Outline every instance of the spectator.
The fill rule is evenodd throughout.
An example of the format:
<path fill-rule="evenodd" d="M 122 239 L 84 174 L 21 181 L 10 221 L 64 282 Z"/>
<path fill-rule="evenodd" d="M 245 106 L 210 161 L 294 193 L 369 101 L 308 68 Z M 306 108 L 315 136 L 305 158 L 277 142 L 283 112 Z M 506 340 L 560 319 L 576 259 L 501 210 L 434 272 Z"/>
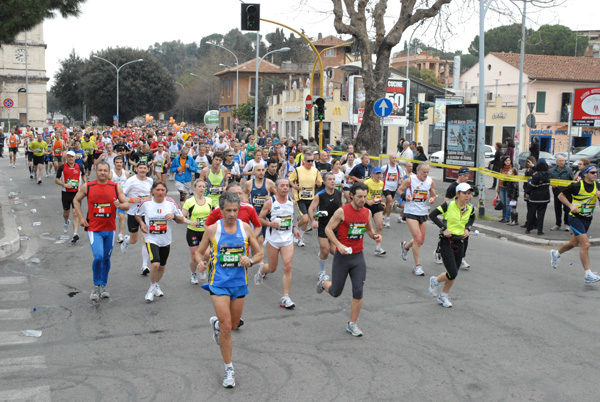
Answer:
<path fill-rule="evenodd" d="M 550 193 L 549 189 L 550 185 L 550 178 L 547 162 L 543 158 L 538 161 L 536 166 L 536 170 L 533 174 L 530 180 L 529 193 L 529 203 L 531 207 L 528 214 L 526 233 L 529 234 L 532 229 L 537 225 L 537 235 L 544 235 L 543 229 L 544 219 L 547 206 L 550 201 Z"/>
<path fill-rule="evenodd" d="M 502 149 L 502 145 L 499 141 L 495 145 L 496 150 L 494 158 L 492 167 L 492 171 L 496 172 L 500 172 L 500 171 L 502 167 L 501 160 L 502 154 L 503 156 Z M 489 189 L 491 190 L 496 188 L 497 183 L 497 179 L 498 178 L 494 177 L 492 186 Z"/>
<path fill-rule="evenodd" d="M 511 157 L 511 161 L 514 160 L 515 145 L 514 141 L 510 138 L 506 138 L 505 141 L 505 143 L 507 147 L 504 155 L 507 156 Z"/>
<path fill-rule="evenodd" d="M 427 158 L 424 152 L 424 150 L 422 146 L 417 146 L 415 149 L 416 155 L 415 160 L 422 161 L 427 161 Z M 416 170 L 419 164 L 420 163 L 414 163 L 412 168 Z"/>
<path fill-rule="evenodd" d="M 552 185 L 552 188 L 554 203 L 555 220 L 556 224 L 550 230 L 561 230 L 562 222 L 564 222 L 565 231 L 569 231 L 568 216 L 570 211 L 568 207 L 558 200 L 558 195 L 565 190 L 567 186 Z M 564 156 L 560 155 L 556 159 L 556 166 L 550 170 L 549 174 L 551 179 L 567 180 L 569 181 L 573 180 L 573 173 L 570 167 L 566 166 L 565 160 Z"/>
<path fill-rule="evenodd" d="M 535 171 L 535 167 L 537 163 L 537 161 L 534 157 L 530 156 L 526 160 L 525 165 L 526 170 L 524 176 L 527 177 L 531 177 Z M 529 189 L 530 183 L 528 181 L 523 184 L 523 188 L 524 196 L 526 202 L 527 208 L 527 216 L 530 216 L 531 212 L 530 211 L 532 207 L 529 202 Z M 527 221 L 520 227 L 527 228 Z M 538 226 L 536 222 L 534 226 Z"/>
<path fill-rule="evenodd" d="M 532 141 L 529 148 L 530 154 L 537 160 L 539 160 L 540 148 L 538 141 L 538 137 L 532 137 Z"/>

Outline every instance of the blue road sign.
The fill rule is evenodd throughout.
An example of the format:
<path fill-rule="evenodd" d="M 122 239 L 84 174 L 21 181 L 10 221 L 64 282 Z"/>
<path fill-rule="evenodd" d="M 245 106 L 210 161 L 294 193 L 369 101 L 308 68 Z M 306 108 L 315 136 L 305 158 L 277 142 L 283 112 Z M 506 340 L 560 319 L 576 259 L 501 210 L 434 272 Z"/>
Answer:
<path fill-rule="evenodd" d="M 113 119 L 114 121 L 118 121 L 119 119 L 118 115 L 113 115 Z"/>
<path fill-rule="evenodd" d="M 392 103 L 389 99 L 385 98 L 380 98 L 375 102 L 374 107 L 374 111 L 376 115 L 383 118 L 388 116 L 392 113 L 393 109 L 393 107 Z"/>

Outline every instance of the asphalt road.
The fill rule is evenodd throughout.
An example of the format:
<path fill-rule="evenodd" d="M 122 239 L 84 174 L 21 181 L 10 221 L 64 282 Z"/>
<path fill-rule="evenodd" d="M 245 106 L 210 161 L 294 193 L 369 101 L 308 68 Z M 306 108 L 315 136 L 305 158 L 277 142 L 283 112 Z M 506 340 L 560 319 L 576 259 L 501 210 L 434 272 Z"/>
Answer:
<path fill-rule="evenodd" d="M 402 262 L 399 250 L 400 241 L 408 239 L 408 226 L 392 222 L 392 228 L 384 230 L 385 257 L 373 256 L 374 241 L 366 240 L 368 270 L 364 306 L 358 323 L 365 336 L 357 339 L 344 332 L 349 313 L 351 291 L 349 281 L 343 295 L 337 299 L 314 292 L 318 269 L 316 233 L 305 235 L 306 248 L 295 248 L 291 297 L 298 306 L 293 310 L 280 309 L 281 267 L 258 287 L 251 283 L 243 316 L 246 323 L 233 337 L 237 387 L 231 391 L 220 386 L 224 369 L 219 350 L 213 341 L 209 318 L 214 314 L 208 293 L 189 283 L 188 252 L 183 224 L 176 230 L 173 248 L 161 286 L 166 296 L 148 305 L 143 299 L 150 279 L 140 276 L 141 255 L 139 243 L 123 254 L 116 247 L 109 281 L 110 299 L 95 303 L 88 298 L 92 288 L 91 251 L 85 236 L 75 244 L 54 244 L 62 233 L 60 189 L 47 178 L 40 187 L 32 182 L 23 168 L 9 169 L 7 160 L 0 160 L 0 184 L 8 191 L 20 191 L 20 204 L 13 207 L 24 236 L 20 252 L 0 262 L 0 400 L 71 401 L 186 401 L 190 400 L 307 401 L 317 400 L 490 401 L 598 401 L 594 378 L 598 371 L 600 354 L 594 344 L 600 332 L 600 318 L 596 311 L 600 297 L 600 283 L 586 285 L 576 250 L 564 255 L 557 271 L 549 266 L 549 249 L 499 240 L 493 236 L 471 238 L 467 257 L 473 268 L 461 271 L 451 293 L 454 308 L 442 309 L 427 292 L 429 276 L 444 271 L 442 266 L 434 264 L 432 256 L 438 231 L 431 222 L 422 255 L 425 278 L 411 275 L 412 257 Z M 42 330 L 40 339 L 20 336 L 24 329 Z M 600 250 L 592 247 L 590 254 L 593 265 L 600 259 Z"/>

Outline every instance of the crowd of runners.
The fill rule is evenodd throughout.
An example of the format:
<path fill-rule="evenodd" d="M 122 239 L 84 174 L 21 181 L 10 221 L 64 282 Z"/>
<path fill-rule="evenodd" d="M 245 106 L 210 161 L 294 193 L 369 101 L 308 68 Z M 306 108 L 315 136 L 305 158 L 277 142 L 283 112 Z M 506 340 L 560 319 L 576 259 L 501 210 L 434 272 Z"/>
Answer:
<path fill-rule="evenodd" d="M 465 255 L 475 214 L 470 202 L 473 188 L 467 183 L 469 168 L 460 168 L 456 182 L 449 186 L 443 202 L 438 202 L 429 164 L 420 160 L 414 169 L 406 145 L 398 157 L 390 154 L 387 165 L 375 166 L 366 150 L 355 150 L 351 144 L 342 153 L 339 144 L 319 150 L 312 139 L 277 138 L 260 131 L 258 136 L 242 130 L 235 133 L 191 127 L 184 131 L 142 126 L 124 129 L 47 129 L 35 134 L 28 128 L 11 130 L 6 139 L 10 155 L 10 167 L 26 170 L 31 180 L 40 185 L 49 177 L 60 187 L 63 210 L 63 230 L 66 235 L 73 227 L 71 242 L 78 242 L 81 227 L 87 232 L 93 255 L 93 288 L 90 297 L 95 302 L 110 297 L 107 287 L 113 249 L 116 240 L 122 253 L 141 253 L 139 272 L 151 280 L 144 298 L 148 304 L 165 295 L 160 286 L 171 250 L 175 224 L 184 224 L 189 249 L 190 285 L 200 285 L 210 293 L 216 315 L 210 318 L 214 340 L 220 347 L 225 365 L 224 387 L 235 387 L 231 332 L 244 324 L 242 317 L 245 296 L 249 293 L 248 274 L 259 286 L 267 275 L 277 270 L 280 257 L 283 271 L 280 307 L 292 310 L 297 304 L 291 299 L 294 247 L 305 247 L 304 236 L 307 231 L 316 231 L 319 247 L 315 264 L 316 292 L 338 297 L 350 276 L 352 296 L 350 316 L 345 331 L 356 337 L 364 335 L 357 324 L 363 300 L 363 288 L 367 272 L 364 237 L 373 239 L 373 254 L 384 259 L 395 245 L 386 243 L 385 228 L 391 228 L 391 212 L 394 207 L 399 213 L 397 222 L 408 228 L 398 256 L 407 261 L 412 250 L 412 274 L 424 277 L 421 251 L 430 219 L 439 229 L 439 243 L 432 259 L 447 271 L 430 277 L 429 292 L 442 307 L 453 307 L 448 294 L 461 268 L 469 268 Z M 570 210 L 568 221 L 573 233 L 570 241 L 557 250 L 551 250 L 551 265 L 556 268 L 563 253 L 579 245 L 586 283 L 600 281 L 600 276 L 590 270 L 587 233 L 599 193 L 596 185 L 597 168 L 591 164 L 581 174 L 583 179 L 567 187 L 557 198 Z M 174 199 L 168 196 L 169 188 L 180 195 Z M 326 263 L 331 253 L 332 261 L 329 269 Z M 25 158 L 16 158 L 19 152 L 25 152 Z"/>

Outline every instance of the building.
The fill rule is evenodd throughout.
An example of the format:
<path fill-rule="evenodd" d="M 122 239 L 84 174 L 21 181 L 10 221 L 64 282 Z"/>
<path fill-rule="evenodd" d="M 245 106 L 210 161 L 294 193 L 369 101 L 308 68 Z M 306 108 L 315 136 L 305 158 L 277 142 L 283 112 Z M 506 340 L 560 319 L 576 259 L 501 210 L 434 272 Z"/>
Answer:
<path fill-rule="evenodd" d="M 584 56 L 589 57 L 600 58 L 600 30 L 586 30 L 584 31 L 573 31 L 576 35 L 576 50 L 577 48 L 577 43 L 578 43 L 577 39 L 582 36 L 588 36 L 588 46 L 585 52 Z"/>
<path fill-rule="evenodd" d="M 46 92 L 46 86 L 47 80 L 45 66 L 45 51 L 47 46 L 44 42 L 43 33 L 43 25 L 41 24 L 31 30 L 20 34 L 16 38 L 15 43 L 0 45 L 0 80 L 2 85 L 0 89 L 2 102 L 7 98 L 13 100 L 13 106 L 10 110 L 2 105 L 0 120 L 7 128 L 9 115 L 10 115 L 11 125 L 18 124 L 24 125 L 28 122 L 33 127 L 40 127 L 45 126 L 47 105 Z"/>
<path fill-rule="evenodd" d="M 502 142 L 508 137 L 513 138 L 520 151 L 528 149 L 531 135 L 539 136 L 541 150 L 553 153 L 567 150 L 569 145 L 568 136 L 568 110 L 567 105 L 571 105 L 574 88 L 600 87 L 600 58 L 535 55 L 525 55 L 524 63 L 523 94 L 521 116 L 522 128 L 513 130 L 508 127 L 500 133 L 495 132 L 492 138 L 494 142 Z M 520 55 L 515 53 L 500 53 L 492 52 L 485 56 L 485 86 L 486 100 L 491 102 L 500 96 L 504 106 L 517 106 L 518 101 L 519 65 Z M 461 75 L 458 95 L 462 95 L 466 101 L 476 102 L 479 89 L 479 63 Z M 599 127 L 572 131 L 571 147 L 580 147 L 600 143 Z M 529 113 L 528 104 L 531 105 L 536 124 L 531 128 L 526 127 L 526 118 Z"/>
<path fill-rule="evenodd" d="M 418 53 L 410 53 L 408 59 L 409 67 L 417 68 L 419 71 L 426 69 L 433 71 L 438 81 L 445 86 L 451 87 L 453 82 L 452 68 L 453 66 L 453 60 L 443 60 L 438 56 L 430 54 L 426 51 Z M 407 60 L 406 54 L 400 53 L 392 59 L 391 66 L 396 69 L 406 68 Z"/>

